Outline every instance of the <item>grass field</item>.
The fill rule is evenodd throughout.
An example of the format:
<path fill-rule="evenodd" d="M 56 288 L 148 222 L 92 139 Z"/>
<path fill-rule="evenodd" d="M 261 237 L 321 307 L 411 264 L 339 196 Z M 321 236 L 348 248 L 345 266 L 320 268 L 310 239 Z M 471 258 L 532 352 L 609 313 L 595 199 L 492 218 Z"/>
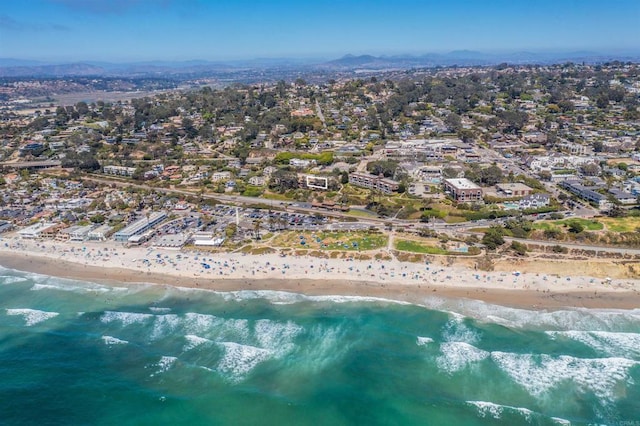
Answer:
<path fill-rule="evenodd" d="M 419 243 L 420 242 L 409 240 L 398 240 L 395 244 L 396 249 L 401 251 L 405 251 L 414 253 L 429 254 L 436 254 L 443 255 L 448 253 L 447 251 L 439 247 L 437 247 Z"/>
<path fill-rule="evenodd" d="M 297 248 L 303 248 L 315 250 L 327 250 L 354 251 L 378 249 L 386 246 L 388 242 L 388 238 L 386 235 L 363 232 L 336 232 L 323 231 L 319 232 L 287 232 L 277 236 L 272 240 L 271 244 L 275 246 Z"/>
<path fill-rule="evenodd" d="M 625 218 L 603 218 L 599 219 L 606 227 L 607 230 L 614 232 L 635 232 L 640 226 L 640 217 L 627 217 Z"/>
<path fill-rule="evenodd" d="M 568 226 L 572 223 L 579 223 L 583 226 L 585 230 L 592 231 L 598 231 L 604 229 L 604 225 L 599 221 L 586 219 L 576 218 L 566 219 L 553 221 L 549 221 L 537 222 L 533 224 L 533 228 L 536 229 L 549 230 L 547 229 L 559 228 L 563 227 Z"/>
<path fill-rule="evenodd" d="M 373 217 L 375 218 L 379 216 L 376 213 L 368 211 L 362 210 L 350 210 L 346 213 L 348 216 L 361 217 L 366 217 L 364 218 Z"/>

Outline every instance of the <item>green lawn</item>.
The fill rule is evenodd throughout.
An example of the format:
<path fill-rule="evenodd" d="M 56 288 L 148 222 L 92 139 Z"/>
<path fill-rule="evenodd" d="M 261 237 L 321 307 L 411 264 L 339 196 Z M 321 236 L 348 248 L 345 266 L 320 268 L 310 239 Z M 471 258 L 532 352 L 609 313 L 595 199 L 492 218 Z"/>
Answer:
<path fill-rule="evenodd" d="M 448 253 L 447 251 L 439 247 L 424 245 L 418 242 L 409 240 L 398 240 L 395 245 L 397 250 L 425 254 L 435 254 L 444 255 Z"/>
<path fill-rule="evenodd" d="M 546 230 L 554 228 L 568 226 L 572 223 L 579 223 L 583 226 L 585 230 L 592 231 L 599 231 L 604 229 L 604 225 L 599 221 L 586 219 L 576 218 L 572 218 L 570 219 L 566 219 L 553 221 L 549 221 L 537 222 L 533 224 L 533 229 L 539 229 Z"/>

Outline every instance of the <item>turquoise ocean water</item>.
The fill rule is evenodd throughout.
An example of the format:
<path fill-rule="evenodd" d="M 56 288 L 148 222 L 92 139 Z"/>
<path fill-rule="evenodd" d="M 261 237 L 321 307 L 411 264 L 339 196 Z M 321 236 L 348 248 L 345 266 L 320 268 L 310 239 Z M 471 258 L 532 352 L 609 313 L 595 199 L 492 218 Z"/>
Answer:
<path fill-rule="evenodd" d="M 573 310 L 542 312 L 512 309 L 471 301 L 427 299 L 420 306 L 370 299 L 339 297 L 311 297 L 279 292 L 246 292 L 224 293 L 143 285 L 114 287 L 24 273 L 0 268 L 0 424 L 213 425 L 581 425 L 593 424 L 640 425 L 640 311 Z"/>

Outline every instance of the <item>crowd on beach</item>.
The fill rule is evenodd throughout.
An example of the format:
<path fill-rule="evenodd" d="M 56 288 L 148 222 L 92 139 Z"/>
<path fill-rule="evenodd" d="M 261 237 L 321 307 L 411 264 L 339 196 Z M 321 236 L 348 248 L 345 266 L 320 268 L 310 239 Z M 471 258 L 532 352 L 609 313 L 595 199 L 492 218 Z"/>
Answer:
<path fill-rule="evenodd" d="M 180 278 L 217 280 L 222 279 L 313 279 L 368 282 L 383 286 L 394 284 L 419 286 L 424 285 L 434 286 L 537 290 L 541 291 L 601 288 L 605 285 L 609 290 L 635 288 L 635 283 L 630 280 L 599 279 L 581 276 L 564 276 L 522 273 L 518 271 L 506 272 L 486 272 L 455 266 L 444 266 L 427 262 L 417 263 L 394 260 L 359 260 L 351 258 L 330 259 L 307 256 L 296 256 L 273 253 L 256 255 L 243 253 L 216 253 L 190 250 L 186 251 L 169 250 L 143 246 L 127 247 L 114 242 L 86 243 L 28 240 L 24 240 L 17 237 L 3 237 L 0 241 L 0 251 L 7 255 L 18 254 L 64 260 L 75 264 L 108 268 L 118 268 L 145 273 L 154 273 Z"/>

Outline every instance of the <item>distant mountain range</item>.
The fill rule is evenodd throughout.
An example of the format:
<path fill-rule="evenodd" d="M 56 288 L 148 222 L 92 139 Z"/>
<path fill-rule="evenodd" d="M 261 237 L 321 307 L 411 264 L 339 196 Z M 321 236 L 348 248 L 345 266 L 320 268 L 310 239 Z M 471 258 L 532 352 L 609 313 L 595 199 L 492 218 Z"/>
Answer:
<path fill-rule="evenodd" d="M 615 60 L 636 62 L 640 60 L 640 51 L 615 54 L 608 54 L 586 51 L 551 53 L 520 52 L 496 54 L 465 50 L 459 50 L 446 53 L 432 53 L 421 55 L 375 56 L 369 55 L 346 55 L 338 59 L 327 61 L 308 59 L 284 58 L 261 58 L 248 60 L 218 61 L 193 60 L 187 61 L 152 61 L 129 63 L 119 63 L 88 61 L 73 63 L 58 63 L 8 58 L 0 58 L 0 77 L 54 77 L 75 76 L 166 77 L 251 70 L 297 70 L 308 72 L 313 71 L 342 71 L 404 69 L 443 66 L 483 66 L 503 63 L 516 64 L 547 64 L 571 61 L 581 63 L 598 63 Z"/>

